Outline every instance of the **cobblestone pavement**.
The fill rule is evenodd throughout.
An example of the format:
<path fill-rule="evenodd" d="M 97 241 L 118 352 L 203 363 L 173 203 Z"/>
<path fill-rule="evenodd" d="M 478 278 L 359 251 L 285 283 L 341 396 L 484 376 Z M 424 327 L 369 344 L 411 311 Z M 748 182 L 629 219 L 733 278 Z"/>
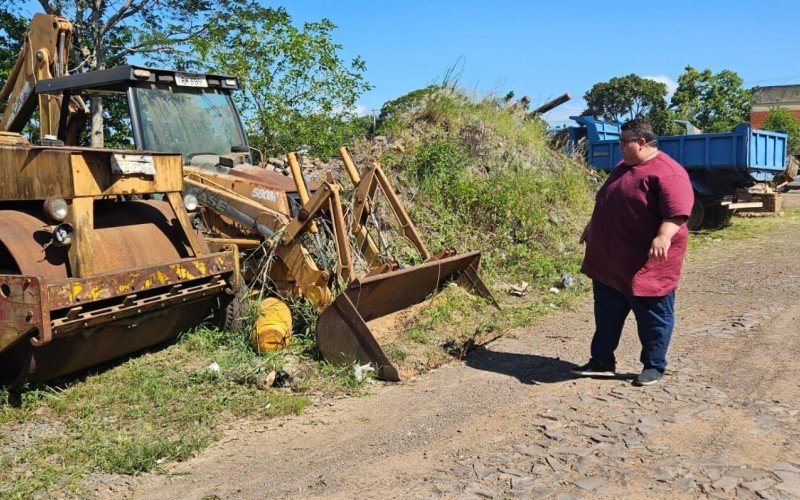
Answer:
<path fill-rule="evenodd" d="M 638 372 L 638 344 L 632 320 L 628 322 L 618 354 L 620 377 L 615 379 L 572 379 L 568 369 L 586 361 L 592 318 L 590 298 L 574 311 L 561 311 L 472 353 L 464 363 L 455 363 L 404 383 L 378 386 L 371 397 L 321 401 L 305 415 L 281 421 L 232 423 L 224 438 L 193 460 L 168 466 L 169 475 L 145 475 L 128 494 L 143 498 L 365 497 L 370 498 L 698 498 L 800 498 L 800 307 L 800 271 L 796 263 L 800 250 L 800 223 L 788 218 L 769 233 L 753 239 L 713 243 L 691 252 L 677 300 L 678 320 L 666 376 L 655 386 L 640 388 L 629 383 Z"/>
<path fill-rule="evenodd" d="M 418 478 L 408 490 L 432 497 L 471 497 L 494 498 L 521 497 L 569 499 L 591 496 L 638 496 L 642 494 L 753 498 L 800 498 L 800 461 L 776 460 L 768 466 L 755 466 L 747 460 L 726 453 L 720 442 L 711 443 L 709 453 L 703 453 L 703 438 L 718 440 L 726 438 L 712 431 L 736 416 L 743 428 L 731 431 L 744 433 L 743 441 L 755 440 L 768 435 L 778 436 L 796 450 L 800 432 L 797 409 L 786 402 L 747 397 L 733 397 L 724 391 L 708 385 L 694 375 L 703 370 L 705 363 L 687 355 L 674 360 L 668 380 L 663 385 L 642 389 L 622 381 L 611 384 L 609 392 L 581 391 L 570 397 L 552 396 L 525 426 L 522 435 L 505 437 L 479 456 L 459 455 L 449 466 L 436 468 L 432 477 Z M 672 435 L 684 437 L 688 434 L 698 437 L 698 443 L 672 443 Z"/>

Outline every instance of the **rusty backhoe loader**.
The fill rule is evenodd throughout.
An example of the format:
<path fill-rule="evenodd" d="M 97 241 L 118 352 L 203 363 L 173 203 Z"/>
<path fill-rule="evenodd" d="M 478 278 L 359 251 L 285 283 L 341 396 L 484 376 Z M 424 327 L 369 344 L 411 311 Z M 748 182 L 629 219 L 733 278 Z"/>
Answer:
<path fill-rule="evenodd" d="M 185 195 L 198 200 L 200 207 L 193 215 L 193 225 L 203 230 L 212 249 L 234 244 L 242 251 L 242 262 L 269 261 L 269 266 L 241 266 L 245 281 L 267 283 L 277 296 L 307 299 L 320 313 L 316 334 L 321 354 L 332 362 L 373 363 L 379 377 L 397 381 L 400 377 L 366 323 L 424 300 L 449 281 L 456 280 L 471 291 L 494 301 L 477 274 L 480 257 L 479 252 L 457 255 L 451 250 L 430 256 L 379 165 L 370 165 L 362 177 L 344 151 L 350 178 L 355 186 L 354 217 L 349 224 L 343 210 L 342 187 L 329 172 L 319 185 L 306 185 L 296 155 L 289 154 L 292 178 L 251 164 L 246 135 L 231 95 L 239 80 L 226 75 L 196 74 L 132 66 L 125 66 L 96 72 L 46 80 L 37 84 L 37 92 L 66 97 L 76 95 L 124 96 L 129 107 L 133 140 L 138 150 L 182 153 Z M 377 220 L 371 204 L 378 189 L 384 193 L 404 235 L 418 251 L 422 264 L 404 269 L 370 235 L 366 227 Z M 284 325 L 270 333 L 274 347 L 284 344 L 290 328 L 282 321 L 259 318 L 259 324 Z M 364 276 L 355 275 L 350 238 L 355 240 L 355 249 L 370 265 Z M 331 241 L 332 257 L 314 249 L 325 245 Z"/>
<path fill-rule="evenodd" d="M 268 278 L 276 292 L 281 295 L 308 299 L 320 312 L 315 330 L 318 346 L 325 359 L 333 363 L 373 363 L 379 377 L 388 380 L 399 380 L 399 373 L 385 354 L 366 322 L 420 303 L 453 279 L 467 289 L 496 303 L 477 273 L 480 252 L 457 255 L 453 249 L 430 255 L 378 162 L 373 162 L 362 177 L 344 147 L 340 152 L 355 190 L 350 225 L 344 214 L 341 197 L 342 187 L 328 171 L 326 179 L 309 194 L 296 152 L 287 154 L 294 186 L 287 185 L 287 179 L 281 175 L 248 165 L 234 167 L 223 173 L 201 168 L 186 167 L 186 192 L 195 195 L 204 207 L 203 217 L 215 243 L 236 244 L 246 248 L 275 252 Z M 424 263 L 413 267 L 402 268 L 385 247 L 378 246 L 367 228 L 370 223 L 376 228 L 380 226 L 371 205 L 379 188 L 382 192 L 402 234 L 413 246 Z M 329 228 L 327 233 L 334 244 L 334 258 L 320 266 L 300 239 L 304 234 L 317 235 L 323 226 Z M 355 276 L 349 236 L 354 239 L 356 249 L 368 264 L 369 270 L 364 276 Z M 341 292 L 336 295 L 337 281 L 341 283 Z M 259 201 L 248 198 L 247 194 L 255 196 Z"/>
<path fill-rule="evenodd" d="M 6 104 L 0 124 L 0 366 L 0 384 L 11 384 L 24 380 L 48 380 L 167 340 L 182 330 L 201 322 L 218 301 L 231 295 L 239 282 L 236 250 L 211 252 L 203 237 L 192 226 L 182 196 L 183 182 L 181 157 L 176 154 L 83 148 L 75 146 L 86 107 L 76 93 L 47 93 L 42 84 L 56 80 L 81 83 L 88 75 L 66 75 L 72 25 L 60 17 L 36 14 L 25 37 L 24 48 L 0 96 Z M 38 106 L 41 140 L 32 145 L 20 133 Z M 146 199 L 156 195 L 163 200 Z"/>

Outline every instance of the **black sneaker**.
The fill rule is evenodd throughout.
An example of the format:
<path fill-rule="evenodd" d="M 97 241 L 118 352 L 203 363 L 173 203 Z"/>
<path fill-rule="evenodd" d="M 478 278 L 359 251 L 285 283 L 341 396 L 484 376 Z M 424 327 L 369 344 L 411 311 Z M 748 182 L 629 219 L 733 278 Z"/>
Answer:
<path fill-rule="evenodd" d="M 648 369 L 644 369 L 638 377 L 634 380 L 633 384 L 637 386 L 646 386 L 654 384 L 663 377 L 663 372 L 657 369 L 653 368 Z"/>
<path fill-rule="evenodd" d="M 588 377 L 614 377 L 617 375 L 613 369 L 591 360 L 585 365 L 571 369 L 571 373 L 577 376 Z"/>

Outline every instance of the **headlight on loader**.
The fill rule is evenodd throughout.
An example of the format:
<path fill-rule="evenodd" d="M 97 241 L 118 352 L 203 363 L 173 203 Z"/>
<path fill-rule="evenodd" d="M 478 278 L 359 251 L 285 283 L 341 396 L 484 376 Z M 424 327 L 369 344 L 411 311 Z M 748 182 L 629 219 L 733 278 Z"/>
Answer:
<path fill-rule="evenodd" d="M 198 200 L 194 195 L 190 194 L 186 194 L 183 198 L 183 200 L 186 210 L 191 212 L 198 208 Z"/>
<path fill-rule="evenodd" d="M 44 211 L 46 215 L 56 221 L 63 221 L 66 217 L 68 213 L 68 205 L 65 199 L 57 197 L 49 197 L 45 199 L 44 206 Z"/>
<path fill-rule="evenodd" d="M 52 244 L 57 247 L 70 246 L 74 238 L 74 229 L 70 224 L 66 223 L 62 223 L 55 227 L 52 232 Z"/>

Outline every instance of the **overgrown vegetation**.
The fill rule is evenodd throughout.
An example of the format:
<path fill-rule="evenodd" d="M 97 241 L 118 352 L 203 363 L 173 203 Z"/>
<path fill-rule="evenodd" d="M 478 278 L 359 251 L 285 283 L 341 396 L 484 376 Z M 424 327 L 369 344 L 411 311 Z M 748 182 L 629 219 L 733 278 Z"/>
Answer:
<path fill-rule="evenodd" d="M 526 118 L 524 113 L 493 98 L 474 99 L 451 87 L 444 86 L 437 90 L 426 89 L 415 104 L 409 103 L 406 112 L 392 118 L 390 128 L 398 131 L 390 137 L 406 146 L 403 152 L 390 151 L 383 155 L 382 162 L 403 187 L 412 216 L 432 248 L 455 247 L 461 250 L 474 249 L 483 251 L 483 272 L 498 284 L 523 280 L 543 287 L 559 280 L 563 273 L 577 273 L 580 250 L 575 235 L 579 234 L 591 207 L 591 194 L 596 184 L 586 168 L 547 147 L 544 122 Z"/>
<path fill-rule="evenodd" d="M 796 154 L 800 153 L 800 121 L 789 109 L 778 107 L 774 107 L 766 114 L 762 128 L 769 130 L 779 130 L 788 132 L 788 140 L 787 153 Z"/>
<path fill-rule="evenodd" d="M 281 365 L 283 360 L 256 357 L 239 335 L 222 335 L 218 330 L 200 327 L 187 333 L 170 348 L 135 357 L 115 367 L 101 367 L 80 379 L 72 379 L 53 386 L 32 386 L 10 393 L 6 390 L 3 395 L 5 402 L 0 409 L 0 497 L 28 497 L 48 491 L 65 493 L 71 496 L 84 495 L 92 476 L 106 473 L 133 474 L 152 470 L 165 461 L 186 459 L 209 444 L 230 421 L 246 416 L 265 418 L 300 413 L 310 401 L 306 396 L 260 385 L 260 375 Z M 218 363 L 218 370 L 210 363 Z"/>

